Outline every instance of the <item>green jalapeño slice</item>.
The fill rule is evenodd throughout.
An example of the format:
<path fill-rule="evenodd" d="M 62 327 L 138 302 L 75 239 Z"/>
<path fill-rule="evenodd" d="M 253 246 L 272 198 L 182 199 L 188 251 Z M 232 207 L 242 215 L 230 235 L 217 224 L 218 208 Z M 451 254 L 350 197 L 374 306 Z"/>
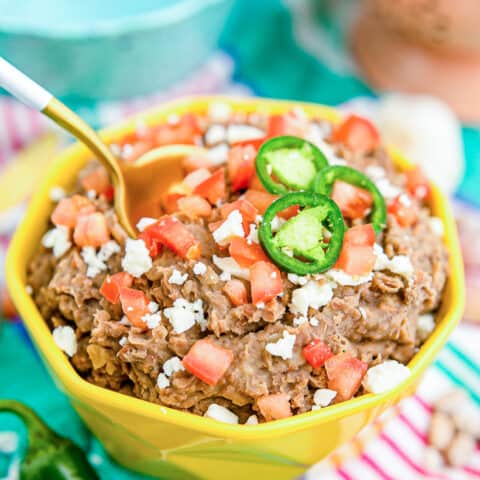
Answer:
<path fill-rule="evenodd" d="M 316 174 L 329 164 L 324 155 L 315 145 L 301 138 L 290 136 L 281 136 L 269 140 L 262 145 L 256 157 L 256 169 L 258 176 L 268 192 L 276 194 L 283 194 L 291 191 L 306 190 L 311 190 Z"/>
<path fill-rule="evenodd" d="M 324 272 L 333 266 L 338 258 L 342 247 L 345 227 L 342 215 L 338 206 L 327 196 L 311 192 L 293 192 L 285 195 L 273 202 L 266 210 L 259 231 L 259 237 L 263 246 L 274 263 L 288 272 L 303 275 Z M 292 205 L 296 205 L 300 207 L 299 213 L 285 222 L 276 234 L 273 234 L 271 224 L 276 215 Z M 328 231 L 328 243 L 325 236 Z"/>
<path fill-rule="evenodd" d="M 329 166 L 320 171 L 317 175 L 314 182 L 314 191 L 320 194 L 330 196 L 335 181 L 340 180 L 370 192 L 372 196 L 373 206 L 370 216 L 371 222 L 377 235 L 385 228 L 386 224 L 387 212 L 384 198 L 372 180 L 359 171 L 349 167 L 336 165 L 334 166 Z"/>

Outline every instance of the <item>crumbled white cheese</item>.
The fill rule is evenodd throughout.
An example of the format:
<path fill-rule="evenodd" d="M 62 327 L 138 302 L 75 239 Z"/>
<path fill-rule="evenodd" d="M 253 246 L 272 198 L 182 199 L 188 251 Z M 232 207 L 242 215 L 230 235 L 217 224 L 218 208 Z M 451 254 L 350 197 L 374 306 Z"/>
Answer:
<path fill-rule="evenodd" d="M 227 131 L 227 141 L 231 144 L 260 139 L 265 137 L 265 132 L 259 128 L 246 124 L 229 124 Z"/>
<path fill-rule="evenodd" d="M 129 238 L 126 240 L 125 251 L 125 255 L 122 261 L 122 268 L 133 276 L 135 277 L 139 277 L 148 271 L 152 268 L 152 260 L 149 254 L 147 247 L 142 239 L 134 240 Z"/>
<path fill-rule="evenodd" d="M 147 307 L 150 313 L 157 313 L 159 309 L 159 307 L 158 303 L 154 302 L 155 301 L 150 301 Z"/>
<path fill-rule="evenodd" d="M 257 416 L 253 414 L 254 415 L 249 416 L 246 421 L 245 424 L 246 425 L 255 425 L 259 423 L 258 421 L 258 417 Z"/>
<path fill-rule="evenodd" d="M 277 216 L 276 216 L 272 219 L 271 224 L 271 226 L 272 232 L 276 232 L 279 231 L 282 226 L 286 221 L 284 218 Z"/>
<path fill-rule="evenodd" d="M 227 131 L 224 125 L 216 124 L 210 126 L 207 130 L 205 134 L 205 142 L 207 146 L 212 146 L 225 141 L 227 135 Z"/>
<path fill-rule="evenodd" d="M 366 391 L 377 394 L 392 389 L 409 377 L 411 373 L 409 368 L 395 360 L 387 360 L 380 364 L 373 367 L 369 368 L 364 378 L 362 383 Z"/>
<path fill-rule="evenodd" d="M 267 343 L 265 348 L 270 354 L 274 356 L 278 356 L 285 360 L 287 359 L 291 359 L 293 355 L 293 349 L 296 339 L 296 335 L 290 333 L 286 330 L 284 330 L 283 335 L 277 342 Z"/>
<path fill-rule="evenodd" d="M 65 254 L 69 250 L 72 245 L 69 239 L 69 229 L 64 226 L 58 226 L 50 230 L 45 233 L 42 239 L 42 245 L 47 248 L 51 248 L 53 250 L 53 254 L 55 258 L 59 258 Z"/>
<path fill-rule="evenodd" d="M 250 224 L 250 231 L 248 236 L 247 237 L 247 243 L 251 245 L 253 243 L 259 243 L 259 240 L 257 226 L 256 224 Z"/>
<path fill-rule="evenodd" d="M 175 356 L 171 357 L 171 358 L 164 362 L 163 366 L 163 370 L 166 376 L 170 377 L 176 372 L 185 370 L 185 369 L 179 357 Z"/>
<path fill-rule="evenodd" d="M 219 275 L 219 279 L 222 281 L 227 282 L 231 280 L 231 274 L 227 272 L 223 272 Z"/>
<path fill-rule="evenodd" d="M 164 309 L 163 313 L 167 318 L 172 326 L 175 333 L 181 333 L 191 328 L 197 323 L 198 323 L 203 331 L 206 327 L 206 322 L 204 318 L 203 303 L 201 299 L 198 299 L 193 302 L 189 302 L 182 298 L 176 299 L 172 307 Z"/>
<path fill-rule="evenodd" d="M 288 273 L 287 277 L 290 282 L 294 284 L 302 286 L 306 285 L 310 278 L 309 276 L 302 276 L 291 273 Z"/>
<path fill-rule="evenodd" d="M 249 280 L 250 276 L 250 272 L 248 268 L 243 268 L 236 262 L 234 258 L 230 257 L 220 257 L 213 255 L 212 259 L 214 264 L 224 273 L 228 274 L 232 276 L 247 280 Z"/>
<path fill-rule="evenodd" d="M 232 424 L 238 424 L 239 420 L 238 416 L 234 413 L 228 409 L 218 404 L 211 403 L 208 408 L 204 415 L 206 417 L 222 422 Z"/>
<path fill-rule="evenodd" d="M 298 316 L 293 319 L 293 322 L 294 326 L 299 326 L 304 324 L 308 322 L 308 317 L 304 316 Z"/>
<path fill-rule="evenodd" d="M 263 302 L 258 302 L 255 306 L 259 309 L 264 309 L 265 307 L 265 303 Z"/>
<path fill-rule="evenodd" d="M 221 143 L 211 148 L 207 152 L 207 156 L 213 165 L 217 166 L 225 163 L 228 157 L 229 148 L 226 143 Z"/>
<path fill-rule="evenodd" d="M 58 202 L 66 196 L 66 192 L 65 191 L 62 187 L 56 186 L 52 187 L 49 193 L 50 199 L 55 202 Z"/>
<path fill-rule="evenodd" d="M 433 216 L 429 218 L 431 230 L 438 236 L 441 237 L 445 236 L 444 235 L 444 228 L 443 221 L 438 217 Z"/>
<path fill-rule="evenodd" d="M 127 336 L 123 336 L 119 341 L 120 346 L 122 346 L 122 347 L 128 342 L 128 338 Z"/>
<path fill-rule="evenodd" d="M 108 260 L 113 254 L 121 252 L 121 248 L 117 242 L 113 240 L 110 240 L 101 246 L 99 251 L 97 255 L 99 259 L 99 260 L 104 262 Z"/>
<path fill-rule="evenodd" d="M 323 389 L 319 389 L 315 391 L 313 399 L 315 404 L 321 407 L 325 407 L 329 405 L 337 395 L 337 391 L 324 388 Z"/>
<path fill-rule="evenodd" d="M 139 231 L 142 232 L 149 226 L 154 224 L 157 223 L 158 220 L 150 217 L 142 217 L 139 221 L 136 226 Z"/>
<path fill-rule="evenodd" d="M 133 152 L 133 147 L 132 145 L 127 143 L 128 144 L 124 144 L 121 151 L 121 157 L 124 159 L 129 157 Z"/>
<path fill-rule="evenodd" d="M 257 225 L 261 223 L 263 220 L 263 216 L 258 214 L 257 214 L 255 218 L 255 221 Z"/>
<path fill-rule="evenodd" d="M 219 245 L 224 246 L 228 244 L 233 237 L 244 237 L 245 233 L 243 227 L 243 218 L 239 210 L 236 209 L 229 213 L 229 214 L 225 220 L 213 233 L 213 238 Z"/>
<path fill-rule="evenodd" d="M 167 120 L 168 125 L 174 126 L 179 124 L 180 122 L 180 117 L 179 115 L 175 113 L 172 113 L 168 115 Z"/>
<path fill-rule="evenodd" d="M 157 378 L 157 385 L 159 389 L 164 389 L 170 386 L 170 381 L 164 373 L 160 373 Z"/>
<path fill-rule="evenodd" d="M 179 270 L 175 269 L 174 269 L 171 275 L 168 280 L 169 284 L 183 285 L 187 279 L 188 278 L 188 274 L 186 273 L 182 274 Z"/>
<path fill-rule="evenodd" d="M 160 313 L 148 313 L 144 315 L 141 318 L 145 323 L 149 329 L 153 329 L 157 327 L 161 322 L 161 317 Z"/>
<path fill-rule="evenodd" d="M 121 157 L 122 153 L 122 149 L 119 144 L 114 143 L 109 146 L 111 151 L 113 155 L 117 157 Z"/>
<path fill-rule="evenodd" d="M 391 183 L 387 176 L 385 169 L 379 166 L 375 165 L 370 165 L 365 170 L 366 175 L 370 177 L 375 183 L 377 187 L 382 194 L 386 199 L 391 199 L 397 196 L 402 193 L 401 189 L 395 185 Z"/>
<path fill-rule="evenodd" d="M 344 165 L 346 164 L 345 160 L 335 154 L 334 147 L 328 143 L 324 139 L 324 132 L 321 127 L 317 124 L 313 123 L 309 125 L 306 136 L 305 138 L 309 141 L 315 145 L 320 149 L 327 159 L 330 165 Z"/>
<path fill-rule="evenodd" d="M 426 340 L 433 330 L 434 330 L 435 326 L 434 316 L 431 314 L 424 314 L 419 316 L 416 327 L 416 331 L 418 338 L 422 341 Z"/>
<path fill-rule="evenodd" d="M 373 278 L 373 274 L 371 273 L 362 276 L 354 275 L 350 275 L 342 270 L 336 269 L 331 269 L 325 273 L 329 278 L 334 282 L 344 286 L 354 286 L 362 284 L 369 282 Z"/>
<path fill-rule="evenodd" d="M 395 273 L 406 277 L 410 277 L 414 272 L 413 266 L 410 260 L 407 256 L 403 255 L 399 255 L 395 256 L 390 260 L 384 252 L 382 247 L 378 244 L 374 244 L 374 252 L 376 256 L 374 270 L 389 270 L 393 273 Z"/>
<path fill-rule="evenodd" d="M 97 196 L 97 192 L 95 190 L 91 189 L 86 192 L 86 194 L 87 198 L 91 200 L 95 200 Z"/>
<path fill-rule="evenodd" d="M 225 123 L 229 121 L 232 111 L 232 109 L 230 105 L 224 102 L 215 102 L 210 104 L 208 108 L 208 117 L 214 122 Z"/>
<path fill-rule="evenodd" d="M 120 320 L 119 323 L 126 326 L 131 326 L 131 322 L 128 319 L 126 315 L 123 315 Z"/>
<path fill-rule="evenodd" d="M 52 334 L 54 341 L 58 347 L 70 357 L 76 354 L 77 350 L 77 341 L 75 333 L 72 327 L 68 326 L 59 326 L 54 329 Z"/>
<path fill-rule="evenodd" d="M 25 287 L 25 291 L 26 291 L 28 295 L 32 295 L 34 291 L 32 287 L 33 286 L 27 285 Z"/>
<path fill-rule="evenodd" d="M 17 450 L 19 442 L 19 437 L 17 433 L 13 431 L 4 431 L 0 433 L 0 452 L 4 454 L 12 454 Z M 6 480 L 10 479 L 14 480 L 13 477 L 8 476 L 3 478 Z M 17 478 L 19 477 L 14 477 Z"/>
<path fill-rule="evenodd" d="M 358 306 L 358 309 L 362 317 L 365 319 L 367 318 L 367 314 L 365 309 L 364 308 L 360 306 L 359 308 Z"/>
<path fill-rule="evenodd" d="M 86 276 L 92 278 L 93 278 L 97 275 L 102 271 L 106 271 L 107 267 L 106 263 L 97 255 L 95 247 L 87 246 L 82 248 L 81 252 L 81 256 L 87 266 Z"/>
<path fill-rule="evenodd" d="M 205 264 L 202 262 L 196 262 L 193 268 L 193 273 L 196 275 L 203 275 L 207 272 L 207 268 Z"/>
<path fill-rule="evenodd" d="M 292 294 L 292 298 L 290 308 L 291 312 L 297 314 L 304 316 L 307 316 L 309 307 L 316 309 L 328 304 L 333 297 L 333 291 L 331 283 L 321 283 L 317 281 L 311 280 L 302 287 L 295 289 Z"/>
<path fill-rule="evenodd" d="M 314 326 L 315 327 L 319 325 L 319 322 L 317 318 L 313 317 L 311 317 L 310 320 L 310 325 Z"/>

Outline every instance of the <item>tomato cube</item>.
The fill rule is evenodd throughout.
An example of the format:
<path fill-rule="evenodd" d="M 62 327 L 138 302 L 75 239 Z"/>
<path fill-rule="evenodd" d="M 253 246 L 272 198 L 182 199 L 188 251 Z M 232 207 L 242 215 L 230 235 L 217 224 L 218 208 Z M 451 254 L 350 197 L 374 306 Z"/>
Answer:
<path fill-rule="evenodd" d="M 378 147 L 380 142 L 380 137 L 376 128 L 371 122 L 366 119 L 356 115 L 349 115 L 341 124 L 334 129 L 332 136 L 332 141 L 342 143 L 355 152 L 366 153 L 371 151 Z"/>
<path fill-rule="evenodd" d="M 248 200 L 242 198 L 233 202 L 224 204 L 221 208 L 221 212 L 222 218 L 226 219 L 231 212 L 235 210 L 239 210 L 242 216 L 243 221 L 242 224 L 245 234 L 248 235 L 250 231 L 250 225 L 255 223 L 258 211 Z"/>
<path fill-rule="evenodd" d="M 245 238 L 239 237 L 233 237 L 230 243 L 229 248 L 230 257 L 231 255 L 241 267 L 247 268 L 259 261 L 269 262 L 268 258 L 260 245 L 256 243 L 249 244 Z"/>
<path fill-rule="evenodd" d="M 177 203 L 179 211 L 183 213 L 190 218 L 193 219 L 200 217 L 206 217 L 210 216 L 212 212 L 212 208 L 209 202 L 202 197 L 195 195 L 187 196 L 178 199 Z"/>
<path fill-rule="evenodd" d="M 344 401 L 352 398 L 359 388 L 363 378 L 368 368 L 368 364 L 355 358 L 349 353 L 340 353 L 328 359 L 325 364 L 328 380 L 328 388 L 336 391 L 338 401 Z"/>
<path fill-rule="evenodd" d="M 148 249 L 150 257 L 153 259 L 157 257 L 161 252 L 163 248 L 162 244 L 152 238 L 151 236 L 148 232 L 144 231 L 139 234 L 137 238 L 143 240 L 147 249 Z"/>
<path fill-rule="evenodd" d="M 333 354 L 330 349 L 329 346 L 322 341 L 318 339 L 314 339 L 307 345 L 303 348 L 302 352 L 305 358 L 310 365 L 315 368 L 318 368 L 323 366 L 327 360 L 333 356 Z"/>
<path fill-rule="evenodd" d="M 234 355 L 232 351 L 219 346 L 209 340 L 204 339 L 196 341 L 182 361 L 186 370 L 204 382 L 210 385 L 216 385 L 225 374 L 233 360 Z"/>
<path fill-rule="evenodd" d="M 279 269 L 272 263 L 265 261 L 259 261 L 250 266 L 250 277 L 252 302 L 253 304 L 264 303 L 268 302 L 283 292 L 283 283 Z"/>
<path fill-rule="evenodd" d="M 80 195 L 74 195 L 71 197 L 61 199 L 54 210 L 51 216 L 51 219 L 54 224 L 74 228 L 78 219 L 80 216 L 95 212 L 95 208 L 91 201 L 85 197 Z"/>
<path fill-rule="evenodd" d="M 83 215 L 78 218 L 74 231 L 73 237 L 76 244 L 81 247 L 90 246 L 95 247 L 99 247 L 109 241 L 110 237 L 110 234 L 105 217 L 101 212 L 95 212 L 87 215 Z"/>
<path fill-rule="evenodd" d="M 398 224 L 403 227 L 409 227 L 416 223 L 418 218 L 418 213 L 417 208 L 411 197 L 407 194 L 401 194 L 394 199 L 390 202 L 387 209 L 389 213 L 395 217 Z"/>
<path fill-rule="evenodd" d="M 184 114 L 177 123 L 161 125 L 157 127 L 154 136 L 155 144 L 159 146 L 175 144 L 195 144 L 197 140 L 200 136 L 201 130 L 198 124 L 196 116 L 193 114 Z"/>
<path fill-rule="evenodd" d="M 270 116 L 267 129 L 267 137 L 271 138 L 272 137 L 287 135 L 303 137 L 307 127 L 307 123 L 306 119 L 300 117 L 292 112 L 284 114 L 279 114 Z"/>
<path fill-rule="evenodd" d="M 419 200 L 424 200 L 428 199 L 431 194 L 431 188 L 428 179 L 422 169 L 418 166 L 405 172 L 406 178 L 406 186 L 407 190 L 411 195 Z"/>
<path fill-rule="evenodd" d="M 128 149 L 124 149 L 123 157 L 123 161 L 127 163 L 131 163 L 135 161 L 143 155 L 152 150 L 155 146 L 153 142 L 149 140 L 142 141 L 137 141 L 134 143 L 132 143 Z"/>
<path fill-rule="evenodd" d="M 255 206 L 260 214 L 264 214 L 266 210 L 273 202 L 279 198 L 279 196 L 263 191 L 249 189 L 245 193 L 243 198 L 248 201 Z M 292 205 L 292 206 L 278 213 L 279 216 L 285 219 L 288 219 L 297 214 L 300 208 L 296 205 Z"/>
<path fill-rule="evenodd" d="M 373 202 L 372 194 L 366 190 L 342 181 L 336 181 L 333 186 L 331 198 L 339 207 L 344 217 L 351 219 L 358 219 L 363 218 L 370 212 Z"/>
<path fill-rule="evenodd" d="M 247 188 L 255 172 L 255 162 L 257 151 L 251 144 L 246 146 L 235 146 L 229 151 L 227 163 L 227 170 L 233 191 L 238 191 Z"/>
<path fill-rule="evenodd" d="M 244 284 L 241 280 L 233 279 L 227 282 L 223 288 L 223 292 L 225 293 L 231 302 L 235 306 L 239 306 L 248 303 L 248 297 L 247 290 Z"/>
<path fill-rule="evenodd" d="M 146 228 L 144 232 L 154 240 L 160 243 L 171 250 L 175 253 L 183 258 L 192 259 L 197 259 L 201 253 L 200 244 L 191 232 L 176 218 L 172 216 L 166 216 L 161 218 L 158 222 Z"/>
<path fill-rule="evenodd" d="M 146 324 L 142 317 L 149 313 L 148 304 L 149 306 L 149 299 L 142 291 L 123 286 L 119 287 L 119 297 L 123 312 L 133 326 L 141 328 L 146 328 Z"/>
<path fill-rule="evenodd" d="M 178 200 L 183 197 L 191 194 L 191 189 L 186 185 L 182 182 L 178 182 L 171 185 L 163 196 L 161 202 L 164 210 L 168 213 L 173 213 L 178 211 Z"/>
<path fill-rule="evenodd" d="M 182 161 L 182 166 L 183 170 L 187 173 L 193 172 L 193 171 L 198 169 L 205 168 L 209 169 L 213 166 L 212 162 L 207 155 L 203 154 L 194 154 L 184 158 Z"/>
<path fill-rule="evenodd" d="M 120 272 L 113 275 L 107 275 L 100 289 L 100 292 L 110 303 L 117 304 L 119 300 L 120 292 L 120 287 L 131 287 L 133 281 L 133 277 L 129 273 L 125 272 Z"/>
<path fill-rule="evenodd" d="M 185 192 L 193 192 L 196 187 L 203 182 L 212 176 L 211 172 L 206 168 L 201 168 L 196 170 L 195 170 L 188 174 L 183 180 L 183 184 L 187 187 Z"/>
<path fill-rule="evenodd" d="M 251 190 L 257 191 L 261 191 L 266 192 L 266 190 L 261 181 L 256 173 L 252 176 L 248 188 Z"/>
<path fill-rule="evenodd" d="M 108 173 L 106 169 L 102 166 L 101 166 L 87 173 L 81 180 L 81 184 L 83 188 L 87 191 L 93 190 L 99 195 L 104 194 L 112 187 Z"/>
<path fill-rule="evenodd" d="M 226 192 L 225 173 L 224 168 L 220 168 L 208 178 L 199 184 L 194 188 L 193 193 L 197 194 L 207 199 L 211 204 L 215 205 L 219 200 L 223 200 L 226 196 Z"/>
<path fill-rule="evenodd" d="M 275 420 L 285 418 L 292 416 L 292 413 L 289 401 L 288 395 L 284 393 L 277 393 L 263 396 L 257 399 L 257 405 L 261 413 L 266 421 Z"/>

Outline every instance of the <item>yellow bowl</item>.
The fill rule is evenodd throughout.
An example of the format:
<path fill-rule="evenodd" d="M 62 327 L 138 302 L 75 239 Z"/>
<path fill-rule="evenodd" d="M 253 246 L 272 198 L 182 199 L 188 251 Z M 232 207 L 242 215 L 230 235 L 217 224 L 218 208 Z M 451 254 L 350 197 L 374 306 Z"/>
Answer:
<path fill-rule="evenodd" d="M 82 379 L 75 371 L 66 356 L 57 348 L 47 325 L 26 290 L 26 267 L 46 229 L 52 206 L 49 196 L 50 188 L 58 185 L 68 189 L 75 181 L 79 170 L 92 156 L 82 145 L 75 144 L 58 156 L 32 200 L 25 217 L 13 238 L 7 257 L 7 280 L 12 297 L 30 333 L 48 368 L 79 414 L 113 457 L 121 464 L 136 471 L 169 480 L 198 478 L 209 479 L 247 479 L 254 475 L 265 478 L 286 479 L 293 478 L 348 440 L 375 417 L 413 391 L 422 373 L 433 360 L 461 317 L 464 305 L 463 267 L 454 220 L 447 199 L 433 186 L 432 210 L 443 221 L 446 242 L 450 255 L 450 273 L 436 329 L 409 364 L 412 376 L 396 388 L 381 395 L 368 394 L 343 403 L 289 418 L 255 426 L 231 425 L 154 404 L 93 385 Z M 217 100 L 230 104 L 234 111 L 245 112 L 262 111 L 280 114 L 300 105 L 307 114 L 338 122 L 339 115 L 334 110 L 317 105 L 259 99 L 206 98 L 202 97 L 174 102 L 158 107 L 101 133 L 106 142 L 114 142 L 133 132 L 138 118 L 151 125 L 165 122 L 168 115 L 187 112 L 204 113 L 212 101 Z M 407 167 L 409 163 L 393 152 L 396 163 L 400 169 Z"/>

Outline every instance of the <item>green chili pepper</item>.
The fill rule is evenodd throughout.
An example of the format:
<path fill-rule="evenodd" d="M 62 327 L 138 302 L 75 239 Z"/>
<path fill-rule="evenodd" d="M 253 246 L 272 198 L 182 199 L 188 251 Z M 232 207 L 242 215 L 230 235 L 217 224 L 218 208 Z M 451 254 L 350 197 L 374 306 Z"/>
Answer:
<path fill-rule="evenodd" d="M 338 206 L 327 196 L 311 192 L 293 192 L 283 196 L 272 203 L 265 211 L 259 231 L 259 239 L 270 257 L 278 266 L 289 272 L 304 275 L 312 273 L 318 273 L 328 270 L 338 259 L 342 246 L 345 227 L 342 215 Z M 303 209 L 295 216 L 285 222 L 274 237 L 272 230 L 271 223 L 277 214 L 293 205 L 297 205 Z M 326 228 L 331 234 L 328 243 L 324 242 L 324 234 Z"/>
<path fill-rule="evenodd" d="M 270 192 L 276 194 L 282 194 L 297 190 L 311 190 L 316 173 L 329 164 L 324 155 L 315 145 L 301 138 L 290 136 L 281 136 L 269 140 L 262 145 L 256 157 L 256 170 L 259 178 L 266 189 Z M 280 181 L 273 180 L 272 175 Z"/>
<path fill-rule="evenodd" d="M 386 224 L 387 212 L 384 198 L 374 183 L 366 176 L 357 170 L 349 167 L 336 165 L 326 167 L 317 174 L 314 184 L 314 191 L 318 193 L 330 196 L 335 181 L 340 180 L 355 186 L 366 190 L 371 193 L 373 201 L 373 207 L 371 215 L 371 222 L 377 235 L 385 228 Z"/>
<path fill-rule="evenodd" d="M 12 412 L 21 418 L 28 430 L 28 449 L 25 455 L 20 468 L 20 480 L 99 480 L 98 476 L 88 461 L 84 452 L 70 440 L 60 436 L 51 430 L 38 416 L 35 412 L 18 401 L 10 400 L 0 400 L 0 412 Z"/>

